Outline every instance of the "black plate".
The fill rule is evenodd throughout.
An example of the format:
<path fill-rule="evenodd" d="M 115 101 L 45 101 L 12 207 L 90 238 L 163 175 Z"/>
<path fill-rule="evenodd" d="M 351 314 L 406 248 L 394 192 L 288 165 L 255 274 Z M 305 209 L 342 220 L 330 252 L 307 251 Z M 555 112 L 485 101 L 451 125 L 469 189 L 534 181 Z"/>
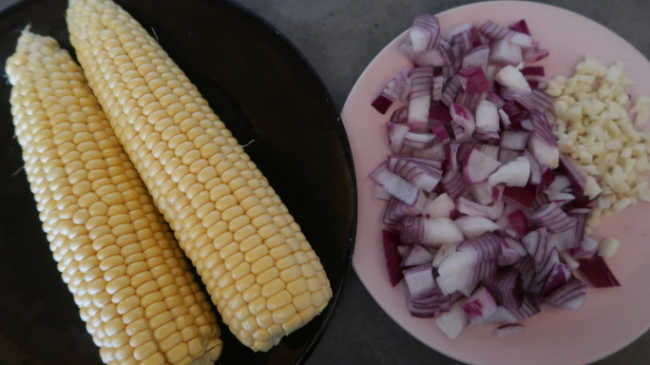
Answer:
<path fill-rule="evenodd" d="M 353 169 L 347 139 L 337 112 L 324 86 L 307 62 L 287 40 L 265 22 L 238 6 L 222 1 L 133 0 L 118 2 L 158 38 L 163 47 L 188 75 L 242 144 L 254 140 L 246 149 L 277 191 L 303 229 L 322 261 L 336 295 L 326 310 L 308 325 L 284 339 L 268 353 L 255 353 L 240 344 L 221 323 L 225 350 L 218 364 L 285 364 L 303 362 L 321 335 L 332 312 L 348 267 L 356 223 L 356 195 Z M 0 364 L 101 364 L 98 352 L 80 319 L 75 305 L 60 277 L 50 253 L 23 170 L 19 146 L 14 138 L 8 99 L 11 87 L 0 79 L 0 306 Z M 64 19 L 65 0 L 24 1 L 0 14 L 0 62 L 3 70 L 6 58 L 12 53 L 20 30 L 30 22 L 32 31 L 53 36 L 71 51 Z"/>

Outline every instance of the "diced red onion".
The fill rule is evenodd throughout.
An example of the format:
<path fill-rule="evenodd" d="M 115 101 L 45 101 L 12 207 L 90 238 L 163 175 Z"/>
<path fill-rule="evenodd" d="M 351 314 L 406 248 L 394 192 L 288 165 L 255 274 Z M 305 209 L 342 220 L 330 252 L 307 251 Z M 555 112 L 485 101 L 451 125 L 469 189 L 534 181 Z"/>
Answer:
<path fill-rule="evenodd" d="M 486 180 L 501 164 L 495 159 L 477 149 L 472 149 L 467 157 L 464 161 L 463 171 L 463 175 L 467 183 L 470 184 L 478 183 Z"/>
<path fill-rule="evenodd" d="M 533 222 L 544 226 L 548 228 L 550 232 L 562 232 L 574 228 L 577 223 L 575 218 L 569 216 L 562 210 L 560 206 L 555 203 L 549 203 L 537 211 L 531 218 Z"/>
<path fill-rule="evenodd" d="M 558 147 L 555 145 L 550 144 L 540 137 L 535 133 L 529 138 L 529 148 L 531 152 L 540 165 L 553 169 L 559 166 L 559 157 L 560 155 Z"/>
<path fill-rule="evenodd" d="M 435 318 L 435 322 L 438 328 L 446 335 L 451 339 L 456 338 L 468 324 L 468 320 L 466 315 L 464 311 L 461 307 L 460 303 L 455 303 L 448 312 L 443 313 L 439 315 Z"/>
<path fill-rule="evenodd" d="M 530 207 L 532 206 L 536 196 L 536 189 L 530 185 L 526 187 L 506 187 L 504 191 L 504 197 L 509 199 L 519 204 L 524 207 Z"/>
<path fill-rule="evenodd" d="M 530 165 L 531 170 L 530 183 L 536 185 L 540 184 L 542 176 L 542 169 L 539 163 L 535 157 L 529 151 L 525 151 L 524 156 L 529 159 Z"/>
<path fill-rule="evenodd" d="M 456 224 L 467 238 L 475 238 L 489 232 L 493 232 L 501 228 L 493 221 L 487 218 L 479 216 L 465 216 L 455 220 Z"/>
<path fill-rule="evenodd" d="M 501 141 L 501 146 L 513 150 L 523 150 L 526 148 L 530 134 L 531 133 L 519 131 L 505 131 L 502 136 Z"/>
<path fill-rule="evenodd" d="M 490 49 L 489 45 L 481 45 L 470 50 L 463 58 L 462 64 L 462 68 L 464 69 L 472 67 L 479 67 L 483 69 L 487 66 Z"/>
<path fill-rule="evenodd" d="M 472 201 L 463 197 L 459 197 L 457 204 L 457 208 L 460 213 L 465 214 L 471 216 L 475 216 L 489 218 L 494 220 L 498 219 L 501 215 L 503 211 L 504 206 L 502 201 L 499 201 L 490 206 L 482 205 Z"/>
<path fill-rule="evenodd" d="M 533 131 L 545 141 L 549 144 L 554 146 L 557 145 L 557 138 L 553 132 L 553 128 L 546 116 L 545 113 L 536 111 L 531 111 L 530 114 L 531 121 L 533 125 Z"/>
<path fill-rule="evenodd" d="M 410 71 L 410 67 L 405 67 L 391 80 L 388 82 L 378 96 L 373 100 L 372 105 L 374 108 L 382 114 L 384 114 L 396 100 L 405 100 L 407 96 L 409 87 L 408 79 L 408 75 Z"/>
<path fill-rule="evenodd" d="M 576 310 L 580 308 L 584 302 L 587 291 L 587 285 L 582 281 L 572 277 L 567 283 L 552 291 L 549 295 L 545 297 L 544 302 L 545 303 L 554 307 L 564 309 L 569 309 Z"/>
<path fill-rule="evenodd" d="M 522 19 L 510 25 L 508 28 L 516 32 L 518 32 L 523 33 L 527 35 L 531 35 L 525 19 Z"/>
<path fill-rule="evenodd" d="M 466 137 L 470 137 L 473 133 L 475 129 L 475 123 L 474 118 L 469 110 L 463 106 L 458 104 L 453 104 L 450 108 L 450 114 L 452 118 L 452 127 L 457 141 Z"/>
<path fill-rule="evenodd" d="M 567 265 L 563 263 L 559 262 L 555 263 L 547 278 L 542 291 L 543 294 L 546 294 L 567 283 L 571 276 L 571 272 Z"/>
<path fill-rule="evenodd" d="M 545 226 L 535 231 L 532 231 L 522 238 L 522 242 L 528 253 L 533 257 L 535 268 L 535 273 L 531 283 L 526 289 L 533 293 L 540 293 L 543 289 L 549 274 L 552 270 L 555 264 L 559 263 L 559 253 L 556 247 L 549 242 L 548 237 L 548 233 Z"/>
<path fill-rule="evenodd" d="M 426 264 L 430 264 L 433 259 L 433 255 L 429 251 L 429 250 L 420 245 L 416 244 L 412 246 L 412 248 L 407 255 L 403 256 L 403 259 L 401 265 L 403 267 L 416 266 Z"/>
<path fill-rule="evenodd" d="M 436 16 L 429 14 L 422 14 L 415 17 L 413 24 L 409 32 L 409 38 L 412 48 L 415 53 L 420 53 L 426 50 L 431 49 L 436 47 L 440 34 L 440 26 Z"/>
<path fill-rule="evenodd" d="M 518 68 L 511 65 L 507 65 L 499 70 L 495 76 L 495 80 L 502 86 L 507 89 L 518 90 L 523 93 L 530 93 L 532 90 L 525 77 Z"/>
<path fill-rule="evenodd" d="M 529 66 L 522 69 L 521 68 L 521 72 L 524 76 L 528 82 L 531 88 L 543 90 L 546 86 L 545 70 L 543 66 Z"/>
<path fill-rule="evenodd" d="M 514 101 L 530 111 L 537 111 L 542 113 L 549 109 L 552 103 L 552 99 L 542 91 L 536 90 L 529 92 L 514 88 L 505 88 L 501 94 L 501 97 L 505 100 L 509 100 Z"/>
<path fill-rule="evenodd" d="M 505 38 L 511 31 L 507 28 L 502 26 L 491 21 L 487 21 L 486 23 L 479 27 L 479 31 L 488 38 L 493 40 L 497 40 Z"/>
<path fill-rule="evenodd" d="M 528 221 L 526 214 L 522 210 L 518 210 L 513 212 L 508 215 L 508 221 L 511 228 L 515 230 L 518 234 L 522 236 L 527 233 L 529 228 Z"/>
<path fill-rule="evenodd" d="M 621 286 L 619 282 L 616 278 L 607 264 L 602 257 L 598 255 L 595 255 L 591 258 L 577 260 L 581 263 L 578 269 L 583 276 L 590 282 L 593 287 L 600 288 Z"/>
<path fill-rule="evenodd" d="M 485 319 L 482 323 L 508 324 L 517 322 L 517 318 L 513 314 L 511 311 L 502 306 L 497 306 L 495 311 L 489 318 Z"/>
<path fill-rule="evenodd" d="M 409 205 L 413 205 L 417 201 L 420 191 L 413 185 L 399 176 L 391 172 L 386 165 L 386 163 L 382 163 L 370 174 L 370 178 L 382 187 L 393 196 L 398 199 Z"/>
<path fill-rule="evenodd" d="M 372 193 L 373 191 L 373 197 L 376 199 L 383 200 L 387 200 L 391 199 L 392 196 L 382 187 L 376 184 L 373 184 Z"/>
<path fill-rule="evenodd" d="M 446 84 L 444 88 L 443 93 L 441 100 L 445 105 L 451 106 L 453 103 L 457 95 L 462 89 L 461 78 L 459 75 L 455 74 L 449 80 Z"/>
<path fill-rule="evenodd" d="M 397 285 L 402 279 L 402 273 L 400 265 L 401 261 L 402 260 L 398 251 L 398 246 L 400 245 L 399 236 L 397 233 L 386 230 L 382 231 L 384 251 L 389 278 L 392 285 L 393 286 Z"/>
<path fill-rule="evenodd" d="M 402 221 L 402 226 L 400 232 L 400 240 L 404 243 L 417 243 L 429 246 L 448 245 L 455 244 L 462 241 L 463 237 L 462 233 L 458 227 L 448 218 L 405 217 Z"/>
<path fill-rule="evenodd" d="M 485 287 L 480 287 L 461 305 L 466 314 L 471 324 L 476 324 L 484 321 L 496 312 L 497 306 L 493 296 L 490 293 Z"/>
<path fill-rule="evenodd" d="M 548 56 L 549 54 L 548 50 L 541 48 L 537 42 L 534 42 L 533 46 L 522 51 L 522 57 L 524 62 L 531 63 L 536 62 L 541 60 Z"/>
<path fill-rule="evenodd" d="M 520 64 L 523 59 L 521 47 L 517 45 L 512 43 L 506 39 L 500 39 L 493 42 L 491 49 L 489 60 L 494 63 L 498 64 L 509 65 L 515 66 Z"/>
<path fill-rule="evenodd" d="M 404 140 L 406 135 L 409 131 L 409 126 L 402 124 L 396 124 L 391 122 L 387 122 L 386 126 L 388 141 L 390 148 L 393 153 L 399 153 L 404 145 Z"/>
<path fill-rule="evenodd" d="M 587 176 L 580 166 L 568 156 L 562 154 L 560 157 L 561 164 L 564 168 L 567 173 L 570 180 L 574 187 L 574 191 L 575 191 L 582 196 L 583 195 L 587 180 Z"/>
<path fill-rule="evenodd" d="M 408 291 L 413 298 L 421 297 L 432 293 L 437 288 L 433 273 L 433 268 L 430 262 L 428 263 L 409 268 L 402 271 Z"/>
<path fill-rule="evenodd" d="M 420 194 L 416 203 L 412 205 L 408 205 L 399 200 L 391 197 L 384 210 L 383 219 L 384 224 L 391 226 L 399 225 L 404 217 L 411 216 L 415 216 L 420 214 L 423 210 L 424 205 L 427 201 L 423 194 Z"/>
<path fill-rule="evenodd" d="M 492 186 L 503 183 L 507 186 L 520 187 L 526 186 L 530 175 L 530 164 L 528 159 L 524 156 L 520 156 L 502 165 L 488 177 L 488 181 Z"/>
<path fill-rule="evenodd" d="M 484 281 L 487 288 L 494 296 L 497 303 L 511 312 L 513 311 L 517 311 L 521 305 L 522 299 L 522 293 L 518 285 L 519 273 L 513 269 L 500 269 L 490 278 Z"/>
<path fill-rule="evenodd" d="M 458 72 L 460 78 L 461 88 L 469 93 L 479 93 L 488 92 L 490 89 L 490 84 L 481 66 L 469 66 L 465 67 Z"/>
<path fill-rule="evenodd" d="M 438 270 L 440 275 L 438 278 L 438 284 L 443 293 L 449 294 L 459 291 L 467 295 L 471 292 L 478 282 L 492 276 L 496 269 L 496 260 L 500 254 L 501 246 L 501 238 L 493 234 L 486 234 L 478 238 L 471 240 L 467 240 L 460 244 L 455 252 L 442 262 Z"/>
<path fill-rule="evenodd" d="M 426 218 L 449 218 L 451 213 L 455 208 L 455 204 L 453 200 L 446 194 L 448 193 L 443 193 L 434 199 L 427 202 L 424 206 L 422 211 Z"/>
<path fill-rule="evenodd" d="M 450 170 L 445 173 L 441 182 L 445 190 L 450 197 L 454 199 L 462 194 L 466 188 L 467 185 L 463 176 L 458 170 Z"/>

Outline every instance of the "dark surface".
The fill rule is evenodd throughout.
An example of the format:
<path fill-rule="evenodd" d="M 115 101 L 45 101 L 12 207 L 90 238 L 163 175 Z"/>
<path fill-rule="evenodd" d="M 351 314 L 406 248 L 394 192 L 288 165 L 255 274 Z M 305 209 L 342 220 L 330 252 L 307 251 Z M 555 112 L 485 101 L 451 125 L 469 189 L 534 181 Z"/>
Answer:
<path fill-rule="evenodd" d="M 250 143 L 246 149 L 291 211 L 322 261 L 334 291 L 338 294 L 349 263 L 355 225 L 356 194 L 349 150 L 338 114 L 324 87 L 310 67 L 285 39 L 251 14 L 225 1 L 118 1 L 153 34 L 199 89 L 242 144 Z M 100 364 L 98 353 L 79 316 L 71 296 L 61 280 L 49 250 L 23 170 L 19 147 L 14 137 L 8 101 L 10 86 L 4 81 L 0 86 L 0 245 L 0 364 Z M 63 15 L 67 1 L 25 1 L 0 14 L 0 65 L 12 53 L 20 30 L 29 22 L 33 32 L 54 36 L 65 48 L 70 49 Z M 286 364 L 302 360 L 319 337 L 334 307 L 334 298 L 322 315 L 288 337 L 267 353 L 254 353 L 239 343 L 221 323 L 224 351 L 218 363 L 229 364 Z"/>

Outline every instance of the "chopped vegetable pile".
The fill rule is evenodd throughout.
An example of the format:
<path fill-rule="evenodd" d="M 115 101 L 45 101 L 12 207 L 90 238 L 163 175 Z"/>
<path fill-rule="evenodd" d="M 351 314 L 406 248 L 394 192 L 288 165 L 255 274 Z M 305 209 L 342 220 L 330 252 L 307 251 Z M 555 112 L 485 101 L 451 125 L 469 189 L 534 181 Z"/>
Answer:
<path fill-rule="evenodd" d="M 452 28 L 444 36 L 434 15 L 418 15 L 400 49 L 414 64 L 402 70 L 384 87 L 372 104 L 382 115 L 392 110 L 386 125 L 387 141 L 392 154 L 369 175 L 375 183 L 374 196 L 385 201 L 383 242 L 390 281 L 395 286 L 403 279 L 406 287 L 407 309 L 416 317 L 434 318 L 439 328 L 452 339 L 469 325 L 494 322 L 499 337 L 522 330 L 519 322 L 538 313 L 542 308 L 579 309 L 588 290 L 585 279 L 596 287 L 618 286 L 618 282 L 599 253 L 599 242 L 585 233 L 585 225 L 597 197 L 585 194 L 588 177 L 570 157 L 560 153 L 553 129 L 552 98 L 542 90 L 546 87 L 544 67 L 531 64 L 549 55 L 533 38 L 524 19 L 506 27 L 489 21 L 478 28 L 469 23 Z M 617 246 L 610 243 L 602 252 L 612 252 Z"/>

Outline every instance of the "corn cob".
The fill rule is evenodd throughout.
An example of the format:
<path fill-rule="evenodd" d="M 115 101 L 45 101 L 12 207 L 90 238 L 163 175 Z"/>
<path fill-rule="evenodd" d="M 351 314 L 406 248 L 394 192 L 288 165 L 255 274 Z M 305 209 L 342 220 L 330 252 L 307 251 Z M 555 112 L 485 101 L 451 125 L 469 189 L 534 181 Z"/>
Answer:
<path fill-rule="evenodd" d="M 156 42 L 129 14 L 111 1 L 97 0 L 71 0 L 66 14 L 71 40 L 90 85 L 107 114 L 115 132 L 175 234 L 182 248 L 197 269 L 224 321 L 241 342 L 254 350 L 266 351 L 278 342 L 282 337 L 307 323 L 323 309 L 331 297 L 331 288 L 320 261 L 284 205 L 255 165 L 201 96 L 196 88 Z"/>
<path fill-rule="evenodd" d="M 35 35 L 26 30 L 19 38 L 16 52 L 7 60 L 6 69 L 12 88 L 10 99 L 16 134 L 22 147 L 26 172 L 52 252 L 62 276 L 80 310 L 80 315 L 100 352 L 101 361 L 112 364 L 179 364 L 212 362 L 220 354 L 222 345 L 215 316 L 166 224 L 154 207 L 152 200 L 120 145 L 84 78 L 82 71 L 53 38 Z"/>

